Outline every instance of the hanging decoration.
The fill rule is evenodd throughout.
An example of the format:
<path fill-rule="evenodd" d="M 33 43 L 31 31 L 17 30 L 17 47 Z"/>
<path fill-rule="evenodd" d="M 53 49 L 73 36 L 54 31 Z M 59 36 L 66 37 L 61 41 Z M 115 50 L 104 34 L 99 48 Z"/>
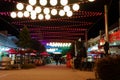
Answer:
<path fill-rule="evenodd" d="M 16 17 L 20 18 L 24 18 L 23 17 L 27 18 L 27 17 L 33 20 L 40 19 L 38 20 L 43 20 L 43 19 L 47 20 L 51 19 L 51 15 L 54 16 L 58 14 L 58 15 L 62 17 L 63 16 L 67 15 L 67 17 L 71 17 L 72 16 L 74 11 L 78 11 L 80 8 L 80 3 L 76 2 L 78 3 L 69 4 L 69 1 L 67 0 L 28 0 L 28 2 L 29 4 L 20 3 L 18 2 L 16 6 L 16 7 L 18 11 L 16 13 L 15 11 L 11 12 L 10 16 L 13 18 L 18 18 Z M 91 1 L 89 2 L 91 2 L 95 1 L 93 0 Z M 58 4 L 58 3 L 60 3 L 59 7 Z M 49 4 L 50 6 L 47 5 Z"/>

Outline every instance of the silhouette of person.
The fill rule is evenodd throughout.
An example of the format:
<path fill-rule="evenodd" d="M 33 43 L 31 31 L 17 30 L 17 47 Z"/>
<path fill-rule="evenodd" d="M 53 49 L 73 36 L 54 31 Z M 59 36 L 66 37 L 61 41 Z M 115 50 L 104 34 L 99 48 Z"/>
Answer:
<path fill-rule="evenodd" d="M 57 66 L 59 61 L 59 56 L 57 54 L 55 57 L 55 62 Z"/>
<path fill-rule="evenodd" d="M 59 60 L 60 66 L 62 63 L 62 58 L 60 58 Z"/>

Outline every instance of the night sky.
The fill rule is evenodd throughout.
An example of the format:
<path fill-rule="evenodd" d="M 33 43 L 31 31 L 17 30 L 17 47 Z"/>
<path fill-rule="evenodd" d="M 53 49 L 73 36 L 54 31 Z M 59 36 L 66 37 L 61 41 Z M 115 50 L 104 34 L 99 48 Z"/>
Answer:
<path fill-rule="evenodd" d="M 110 29 L 112 25 L 116 24 L 114 23 L 119 23 L 119 2 L 118 1 L 120 0 L 111 0 L 113 1 L 108 4 L 110 5 L 107 5 L 108 9 L 108 28 Z M 90 38 L 88 39 L 93 38 L 99 35 L 99 33 L 100 29 L 103 33 L 105 31 L 105 27 L 104 22 L 105 24 L 104 18 L 104 14 L 97 20 L 96 21 L 96 22 L 90 29 L 88 33 L 88 38 Z M 104 6 L 103 9 L 104 11 Z M 118 27 L 118 26 L 117 25 L 117 27 Z"/>

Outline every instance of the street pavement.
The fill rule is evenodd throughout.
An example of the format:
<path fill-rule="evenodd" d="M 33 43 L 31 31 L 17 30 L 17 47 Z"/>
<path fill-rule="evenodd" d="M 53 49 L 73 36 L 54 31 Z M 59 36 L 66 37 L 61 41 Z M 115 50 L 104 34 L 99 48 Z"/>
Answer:
<path fill-rule="evenodd" d="M 62 64 L 62 65 L 49 64 L 49 65 L 42 66 L 32 69 L 28 69 L 12 70 L 0 70 L 0 80 L 86 80 L 92 78 L 90 79 L 95 79 L 95 76 L 94 71 L 82 71 L 69 68 L 65 67 L 67 66 Z"/>

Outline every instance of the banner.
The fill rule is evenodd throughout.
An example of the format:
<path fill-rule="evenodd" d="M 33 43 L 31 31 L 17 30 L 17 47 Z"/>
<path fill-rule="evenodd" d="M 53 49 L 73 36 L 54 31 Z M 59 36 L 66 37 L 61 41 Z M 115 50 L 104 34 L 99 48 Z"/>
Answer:
<path fill-rule="evenodd" d="M 120 41 L 120 30 L 117 31 L 109 35 L 109 41 L 111 42 Z"/>

